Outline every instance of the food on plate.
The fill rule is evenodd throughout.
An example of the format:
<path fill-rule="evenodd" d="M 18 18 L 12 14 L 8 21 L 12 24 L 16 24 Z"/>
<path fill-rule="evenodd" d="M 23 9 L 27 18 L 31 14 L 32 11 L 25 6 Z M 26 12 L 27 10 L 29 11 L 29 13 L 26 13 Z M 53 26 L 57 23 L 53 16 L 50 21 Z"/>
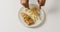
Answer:
<path fill-rule="evenodd" d="M 35 24 L 35 23 L 40 17 L 39 18 L 40 14 L 39 12 L 40 12 L 38 8 L 36 7 L 34 7 L 30 9 L 26 8 L 25 7 L 25 11 L 23 11 L 22 10 L 21 15 L 23 19 L 26 24 L 31 25 Z"/>
<path fill-rule="evenodd" d="M 29 25 L 35 24 L 34 23 L 34 22 L 32 18 L 30 16 L 23 12 L 21 12 L 21 14 L 23 18 L 25 23 Z"/>
<path fill-rule="evenodd" d="M 30 9 L 26 8 L 26 12 L 28 12 L 30 17 L 35 21 L 39 19 L 39 14 L 40 16 L 39 12 L 40 12 L 38 8 L 34 7 Z"/>

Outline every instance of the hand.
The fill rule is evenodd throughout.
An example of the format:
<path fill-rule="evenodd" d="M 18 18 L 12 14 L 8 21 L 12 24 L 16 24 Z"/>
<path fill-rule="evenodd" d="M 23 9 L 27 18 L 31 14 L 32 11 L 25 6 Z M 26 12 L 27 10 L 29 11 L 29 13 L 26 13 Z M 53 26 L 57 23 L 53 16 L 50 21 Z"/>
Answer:
<path fill-rule="evenodd" d="M 44 6 L 45 5 L 45 1 L 47 0 L 38 0 L 38 2 L 40 6 Z"/>
<path fill-rule="evenodd" d="M 21 3 L 24 7 L 29 8 L 29 0 L 21 0 Z"/>
<path fill-rule="evenodd" d="M 29 8 L 29 0 L 21 0 L 21 4 L 27 8 Z M 47 0 L 38 0 L 38 1 L 40 8 L 42 8 L 40 7 L 45 5 L 45 1 Z"/>
<path fill-rule="evenodd" d="M 47 0 L 38 0 L 39 7 L 40 9 L 42 8 L 40 7 L 45 5 L 45 1 Z"/>

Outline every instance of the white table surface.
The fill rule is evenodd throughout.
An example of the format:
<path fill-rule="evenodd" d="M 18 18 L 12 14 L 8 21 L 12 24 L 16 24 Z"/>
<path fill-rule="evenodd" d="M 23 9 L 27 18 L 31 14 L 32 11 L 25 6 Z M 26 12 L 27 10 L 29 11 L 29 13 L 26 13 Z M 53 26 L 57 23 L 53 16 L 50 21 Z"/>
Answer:
<path fill-rule="evenodd" d="M 43 7 L 46 13 L 46 20 L 43 25 L 36 28 L 28 28 L 24 26 L 23 26 L 18 17 L 18 12 L 21 7 L 20 1 L 18 0 L 0 0 L 0 32 L 60 32 L 60 0 L 46 0 L 46 3 L 44 7 Z M 33 2 L 32 0 L 31 2 Z"/>

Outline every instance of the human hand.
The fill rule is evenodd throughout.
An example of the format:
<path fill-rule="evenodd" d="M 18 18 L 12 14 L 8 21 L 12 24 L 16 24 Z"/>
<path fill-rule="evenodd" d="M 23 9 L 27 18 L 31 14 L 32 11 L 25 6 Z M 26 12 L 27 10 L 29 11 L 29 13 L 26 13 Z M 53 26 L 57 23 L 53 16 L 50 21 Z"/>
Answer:
<path fill-rule="evenodd" d="M 21 3 L 24 7 L 29 8 L 29 0 L 21 0 Z"/>
<path fill-rule="evenodd" d="M 21 0 L 21 4 L 27 8 L 29 8 L 29 0 Z M 41 9 L 41 6 L 44 6 L 45 5 L 45 1 L 47 0 L 38 0 L 38 3 Z"/>
<path fill-rule="evenodd" d="M 47 0 L 38 0 L 38 4 L 41 6 L 44 6 L 45 5 L 45 1 Z"/>

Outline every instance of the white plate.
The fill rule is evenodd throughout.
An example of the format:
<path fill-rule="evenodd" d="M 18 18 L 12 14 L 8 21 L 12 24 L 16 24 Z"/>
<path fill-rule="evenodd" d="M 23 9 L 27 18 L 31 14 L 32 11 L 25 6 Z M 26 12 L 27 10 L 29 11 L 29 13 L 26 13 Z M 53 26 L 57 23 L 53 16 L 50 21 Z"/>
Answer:
<path fill-rule="evenodd" d="M 25 9 L 24 7 L 21 7 L 18 14 L 20 20 L 23 25 L 29 27 L 35 27 L 41 24 L 45 18 L 45 13 L 42 8 L 41 10 L 40 8 L 40 19 L 39 19 L 32 25 L 28 26 L 24 21 L 21 15 L 21 12 L 26 10 Z M 32 4 L 28 5 L 31 7 L 36 5 L 34 4 L 32 6 Z M 36 7 L 37 7 L 38 6 L 36 6 Z"/>

